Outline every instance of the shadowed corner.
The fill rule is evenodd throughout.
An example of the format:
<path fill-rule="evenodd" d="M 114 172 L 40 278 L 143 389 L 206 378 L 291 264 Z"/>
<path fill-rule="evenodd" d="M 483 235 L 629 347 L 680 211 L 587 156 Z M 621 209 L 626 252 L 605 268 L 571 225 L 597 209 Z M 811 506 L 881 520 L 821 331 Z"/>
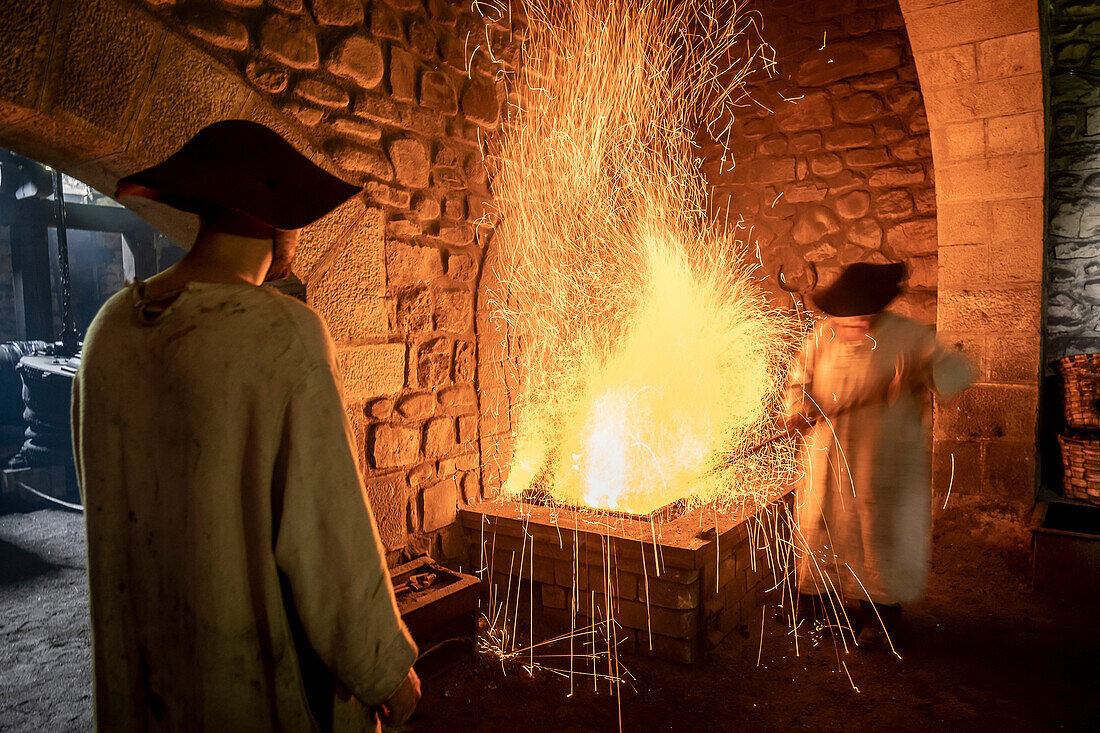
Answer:
<path fill-rule="evenodd" d="M 34 553 L 30 552 L 0 539 L 0 586 L 8 586 L 13 585 L 42 576 L 66 566 L 49 562 Z"/>

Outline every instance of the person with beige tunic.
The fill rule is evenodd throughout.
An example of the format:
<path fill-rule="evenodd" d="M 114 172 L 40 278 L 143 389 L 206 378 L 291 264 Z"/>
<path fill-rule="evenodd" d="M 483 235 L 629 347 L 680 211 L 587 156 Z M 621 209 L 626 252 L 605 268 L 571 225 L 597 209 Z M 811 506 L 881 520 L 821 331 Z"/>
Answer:
<path fill-rule="evenodd" d="M 162 164 L 122 180 L 117 196 L 143 195 L 201 216 L 197 241 L 180 263 L 145 282 L 133 282 L 107 301 L 89 328 L 73 390 L 74 449 L 86 513 L 96 725 L 102 731 L 305 731 L 378 728 L 376 709 L 397 723 L 407 718 L 419 698 L 419 682 L 412 667 L 418 652 L 398 614 L 381 544 L 361 480 L 342 400 L 333 344 L 321 319 L 307 306 L 260 284 L 288 275 L 298 229 L 322 216 L 361 190 L 323 171 L 264 126 L 237 120 L 207 126 Z"/>
<path fill-rule="evenodd" d="M 940 345 L 931 329 L 884 309 L 899 292 L 905 265 L 857 263 L 846 268 L 833 285 L 814 296 L 814 302 L 828 317 L 817 323 L 791 369 L 787 402 L 788 427 L 802 432 L 803 458 L 797 492 L 797 570 L 800 616 L 836 624 L 843 602 L 859 600 L 863 609 L 858 645 L 870 648 L 889 648 L 900 620 L 901 604 L 917 600 L 923 589 L 930 559 L 931 485 L 928 455 L 930 392 L 943 401 L 966 389 L 974 377 L 966 359 Z"/>

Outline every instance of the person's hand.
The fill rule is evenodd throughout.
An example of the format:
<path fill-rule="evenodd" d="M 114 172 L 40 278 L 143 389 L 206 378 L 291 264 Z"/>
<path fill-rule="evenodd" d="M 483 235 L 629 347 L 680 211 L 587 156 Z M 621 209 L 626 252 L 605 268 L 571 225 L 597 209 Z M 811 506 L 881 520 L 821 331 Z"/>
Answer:
<path fill-rule="evenodd" d="M 420 681 L 414 669 L 410 669 L 407 676 L 382 706 L 381 720 L 389 726 L 395 726 L 403 724 L 412 714 L 421 698 Z"/>

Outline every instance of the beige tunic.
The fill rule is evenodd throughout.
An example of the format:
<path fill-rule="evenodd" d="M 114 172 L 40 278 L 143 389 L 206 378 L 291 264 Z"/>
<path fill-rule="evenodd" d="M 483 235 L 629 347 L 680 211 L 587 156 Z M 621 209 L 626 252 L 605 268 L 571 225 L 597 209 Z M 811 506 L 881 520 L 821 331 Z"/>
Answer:
<path fill-rule="evenodd" d="M 816 415 L 819 409 L 830 418 L 821 420 L 805 434 L 803 472 L 798 484 L 798 586 L 802 593 L 838 593 L 849 599 L 888 603 L 907 603 L 920 595 L 927 573 L 930 544 L 931 488 L 928 455 L 929 389 L 940 399 L 952 398 L 972 381 L 971 367 L 959 354 L 943 349 L 930 329 L 895 314 L 882 313 L 867 339 L 850 345 L 833 335 L 829 319 L 817 325 L 793 368 L 788 395 L 788 414 Z M 899 370 L 904 377 L 891 389 Z"/>
<path fill-rule="evenodd" d="M 73 392 L 73 422 L 76 463 L 86 509 L 94 663 L 95 715 L 99 730 L 242 731 L 305 731 L 328 727 L 333 711 L 331 673 L 365 705 L 380 704 L 398 687 L 415 659 L 416 649 L 399 618 L 375 525 L 364 493 L 341 400 L 332 343 L 320 319 L 306 306 L 263 287 L 192 283 L 154 324 L 143 323 L 135 306 L 137 288 L 129 286 L 108 301 L 90 326 Z M 361 705 L 359 724 L 375 726 Z"/>

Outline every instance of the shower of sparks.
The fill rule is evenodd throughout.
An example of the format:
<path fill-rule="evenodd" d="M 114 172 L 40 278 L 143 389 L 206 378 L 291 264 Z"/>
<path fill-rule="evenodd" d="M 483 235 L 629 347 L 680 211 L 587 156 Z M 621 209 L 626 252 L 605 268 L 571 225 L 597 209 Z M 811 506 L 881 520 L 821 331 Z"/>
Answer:
<path fill-rule="evenodd" d="M 736 115 L 766 108 L 744 90 L 750 74 L 776 75 L 775 52 L 761 38 L 759 13 L 742 11 L 740 0 L 523 0 L 525 31 L 514 67 L 500 63 L 491 34 L 466 40 L 469 63 L 478 51 L 491 60 L 508 92 L 502 128 L 484 144 L 494 197 L 494 248 L 486 291 L 493 320 L 507 331 L 499 350 L 506 396 L 484 408 L 508 419 L 515 448 L 483 457 L 490 471 L 506 477 L 505 496 L 550 495 L 561 504 L 644 515 L 683 498 L 690 507 L 712 502 L 714 515 L 735 506 L 763 509 L 799 477 L 795 440 L 774 440 L 791 354 L 807 334 L 822 335 L 804 322 L 796 299 L 793 315 L 770 307 L 752 278 L 762 259 L 752 224 L 739 214 L 733 227 L 706 212 L 721 210 L 708 200 L 697 136 L 728 147 Z M 604 512 L 606 538 L 603 564 L 587 565 L 558 527 L 558 549 L 573 549 L 573 584 L 566 589 L 570 631 L 537 642 L 533 536 L 525 529 L 522 545 L 503 561 L 495 539 L 482 536 L 480 573 L 491 590 L 480 647 L 505 662 L 566 677 L 571 682 L 618 690 L 633 679 L 618 658 L 626 630 L 616 621 L 618 572 L 611 546 L 611 516 Z M 773 575 L 779 610 L 788 617 L 797 653 L 800 630 L 795 618 L 795 566 L 806 544 L 785 508 L 749 517 L 753 572 L 759 555 Z M 829 598 L 838 622 L 834 640 L 839 668 L 854 633 L 829 574 L 811 556 L 807 565 Z M 661 522 L 654 518 L 639 581 L 648 611 L 650 575 L 662 575 Z M 506 17 L 504 1 L 477 0 L 474 7 L 492 24 Z M 632 632 L 639 649 L 652 646 L 653 630 Z M 728 170 L 737 164 L 728 149 L 711 163 Z M 764 609 L 757 665 L 763 652 Z"/>
<path fill-rule="evenodd" d="M 624 2 L 531 0 L 524 4 L 529 22 L 517 74 L 506 75 L 511 111 L 488 149 L 498 224 L 497 287 L 490 294 L 490 307 L 509 329 L 511 406 L 516 445 L 504 493 L 517 496 L 535 486 L 566 503 L 645 514 L 684 496 L 697 503 L 743 498 L 745 492 L 761 493 L 781 479 L 775 446 L 749 454 L 773 429 L 789 354 L 790 326 L 754 285 L 744 246 L 708 219 L 706 190 L 695 135 L 702 132 L 726 145 L 737 109 L 749 105 L 744 79 L 766 59 L 765 46 L 734 0 L 647 0 Z"/>

